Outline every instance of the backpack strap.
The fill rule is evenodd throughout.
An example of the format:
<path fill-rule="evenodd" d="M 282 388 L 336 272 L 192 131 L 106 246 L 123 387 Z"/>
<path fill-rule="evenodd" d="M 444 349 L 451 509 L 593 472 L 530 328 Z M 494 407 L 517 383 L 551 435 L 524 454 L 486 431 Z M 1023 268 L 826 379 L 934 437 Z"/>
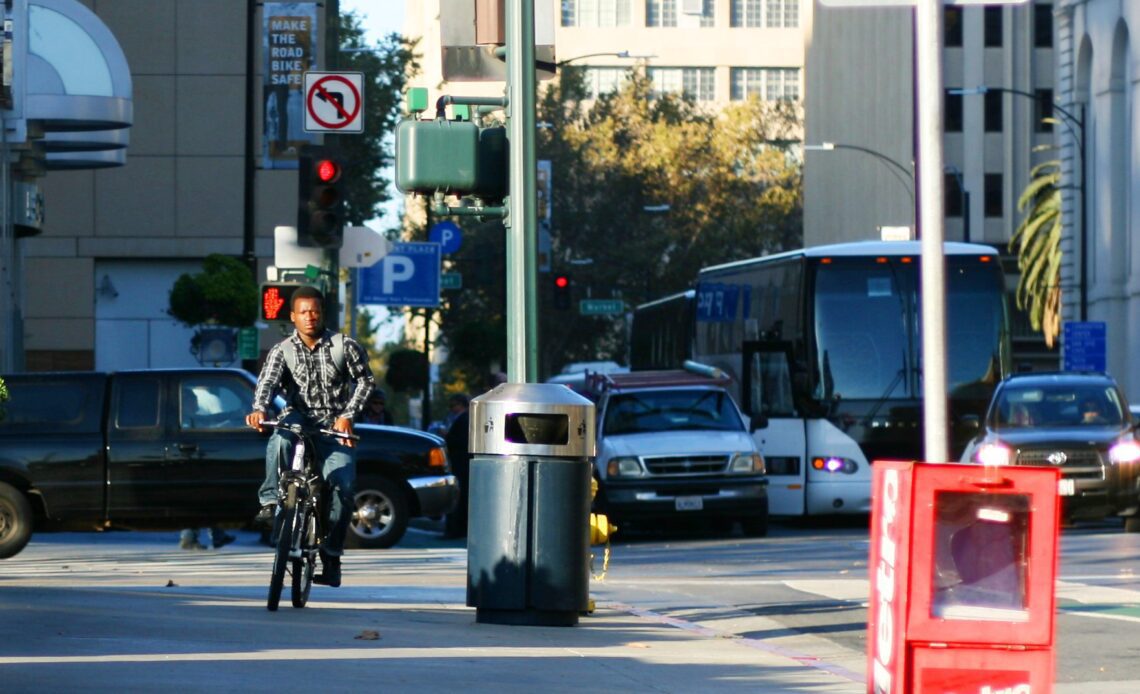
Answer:
<path fill-rule="evenodd" d="M 331 345 L 331 356 L 338 372 L 342 374 L 346 374 L 345 341 L 345 334 L 337 332 L 332 335 L 330 339 Z M 291 374 L 294 373 L 297 365 L 297 358 L 295 347 L 290 339 L 284 342 L 282 346 L 282 352 L 287 367 Z"/>

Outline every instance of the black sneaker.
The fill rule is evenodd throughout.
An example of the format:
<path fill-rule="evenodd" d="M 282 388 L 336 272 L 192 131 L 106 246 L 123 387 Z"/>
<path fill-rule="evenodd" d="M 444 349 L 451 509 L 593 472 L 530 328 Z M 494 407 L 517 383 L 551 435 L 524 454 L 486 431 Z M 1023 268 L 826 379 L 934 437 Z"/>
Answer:
<path fill-rule="evenodd" d="M 255 523 L 263 524 L 267 524 L 273 521 L 276 511 L 276 503 L 269 503 L 263 505 L 255 517 Z"/>
<path fill-rule="evenodd" d="M 339 557 L 327 555 L 321 552 L 322 566 L 322 573 L 313 577 L 313 582 L 322 585 L 326 585 L 332 587 L 339 587 L 341 584 L 341 563 Z"/>

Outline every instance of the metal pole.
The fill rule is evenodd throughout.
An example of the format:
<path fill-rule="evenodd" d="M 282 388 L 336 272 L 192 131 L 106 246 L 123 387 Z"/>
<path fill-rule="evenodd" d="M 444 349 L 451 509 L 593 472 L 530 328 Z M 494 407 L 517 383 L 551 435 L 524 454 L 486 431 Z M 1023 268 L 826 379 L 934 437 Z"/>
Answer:
<path fill-rule="evenodd" d="M 918 0 L 916 7 L 916 63 L 919 166 L 918 170 L 921 238 L 921 290 L 925 461 L 945 462 L 949 459 L 945 312 L 944 204 L 941 189 L 943 169 L 942 112 L 943 93 L 941 64 L 943 3 L 939 0 Z"/>
<path fill-rule="evenodd" d="M 536 223 L 535 140 L 535 89 L 534 0 L 508 0 L 505 10 L 506 25 L 509 165 L 509 195 L 507 203 L 507 374 L 509 382 L 518 383 L 537 380 L 536 252 L 537 246 Z"/>
<path fill-rule="evenodd" d="M 1086 136 L 1085 126 L 1085 107 L 1082 103 L 1079 118 L 1077 122 L 1081 141 L 1077 143 L 1080 162 L 1079 193 L 1080 205 L 1080 229 L 1079 233 L 1080 251 L 1080 318 L 1082 322 L 1088 320 L 1087 280 L 1088 268 L 1087 261 L 1088 235 L 1087 212 L 1085 150 Z"/>

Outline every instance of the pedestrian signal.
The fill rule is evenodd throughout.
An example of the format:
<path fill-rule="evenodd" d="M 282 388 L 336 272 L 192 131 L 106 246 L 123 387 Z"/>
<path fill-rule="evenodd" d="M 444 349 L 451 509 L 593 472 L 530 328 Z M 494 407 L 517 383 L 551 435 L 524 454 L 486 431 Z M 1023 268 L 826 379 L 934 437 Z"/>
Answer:
<path fill-rule="evenodd" d="M 261 320 L 269 322 L 292 322 L 290 317 L 293 293 L 300 287 L 305 285 L 294 283 L 268 283 L 260 286 L 260 312 Z"/>

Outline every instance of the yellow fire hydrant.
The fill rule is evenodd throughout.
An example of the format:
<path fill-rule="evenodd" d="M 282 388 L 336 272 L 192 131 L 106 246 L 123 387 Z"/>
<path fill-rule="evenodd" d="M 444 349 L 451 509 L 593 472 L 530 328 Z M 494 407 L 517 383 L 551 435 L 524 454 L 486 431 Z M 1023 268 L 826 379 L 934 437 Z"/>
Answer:
<path fill-rule="evenodd" d="M 590 557 L 590 565 L 593 578 L 598 581 L 604 580 L 608 567 L 610 556 L 610 536 L 619 529 L 610 523 L 608 517 L 604 514 L 591 512 L 589 517 L 590 529 L 590 545 L 604 545 L 602 569 L 600 574 L 593 574 L 593 561 L 596 555 L 591 552 Z M 596 497 L 598 486 L 597 480 L 591 477 L 591 502 Z M 592 614 L 595 609 L 595 602 L 591 596 L 588 600 L 587 614 Z"/>

